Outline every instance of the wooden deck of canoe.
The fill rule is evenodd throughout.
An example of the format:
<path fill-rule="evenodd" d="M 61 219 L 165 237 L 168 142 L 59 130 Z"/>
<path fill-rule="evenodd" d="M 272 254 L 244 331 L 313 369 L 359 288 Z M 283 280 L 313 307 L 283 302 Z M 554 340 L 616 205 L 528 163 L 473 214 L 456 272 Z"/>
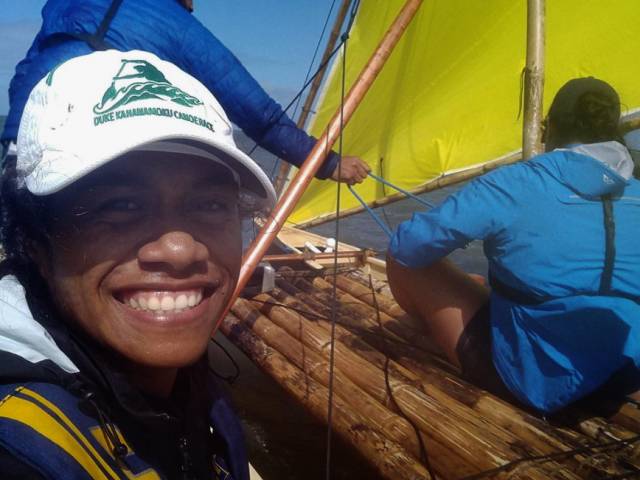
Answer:
<path fill-rule="evenodd" d="M 255 363 L 318 419 L 327 421 L 330 378 L 331 318 L 335 315 L 335 339 L 333 383 L 333 427 L 335 432 L 359 451 L 385 479 L 417 479 L 430 477 L 423 453 L 427 453 L 431 468 L 440 479 L 478 478 L 579 479 L 640 478 L 640 407 L 632 402 L 614 404 L 593 398 L 547 420 L 508 403 L 462 380 L 458 371 L 444 360 L 429 339 L 423 327 L 404 313 L 393 300 L 378 272 L 374 278 L 368 265 L 363 268 L 361 256 L 358 264 L 341 262 L 335 275 L 332 268 L 319 268 L 298 259 L 279 269 L 274 290 L 239 299 L 222 325 L 222 332 Z M 335 287 L 336 303 L 332 300 Z"/>

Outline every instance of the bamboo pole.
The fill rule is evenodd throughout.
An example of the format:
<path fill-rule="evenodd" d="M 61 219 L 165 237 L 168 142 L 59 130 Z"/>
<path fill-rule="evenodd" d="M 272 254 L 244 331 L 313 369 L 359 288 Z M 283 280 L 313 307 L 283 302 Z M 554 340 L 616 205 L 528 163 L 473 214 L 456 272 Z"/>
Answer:
<path fill-rule="evenodd" d="M 243 322 L 230 313 L 223 320 L 220 326 L 221 331 L 245 352 L 264 371 L 277 380 L 280 385 L 299 401 L 317 418 L 326 422 L 326 407 L 329 396 L 326 388 L 311 379 L 302 371 L 294 366 L 278 351 L 270 347 Z M 333 421 L 336 431 L 347 441 L 363 454 L 382 475 L 391 479 L 415 480 L 428 478 L 428 474 L 423 466 L 414 460 L 401 448 L 389 440 L 379 432 L 369 426 L 366 418 L 353 410 L 339 397 L 334 397 L 335 406 Z"/>
<path fill-rule="evenodd" d="M 597 417 L 574 408 L 563 415 L 563 424 L 572 425 L 586 437 L 565 428 L 552 428 L 545 422 L 541 422 L 538 418 L 512 407 L 511 411 L 506 410 L 500 405 L 505 403 L 489 395 L 478 395 L 463 386 L 453 378 L 442 371 L 434 370 L 423 361 L 418 360 L 410 355 L 392 356 L 401 365 L 425 379 L 440 385 L 445 382 L 448 392 L 468 405 L 473 405 L 478 414 L 494 420 L 512 431 L 529 443 L 539 441 L 541 431 L 547 436 L 547 443 L 551 443 L 548 438 L 552 437 L 567 443 L 574 448 L 590 443 L 588 438 L 598 441 L 633 438 L 640 430 L 640 409 L 629 403 L 605 405 L 604 399 L 598 399 L 593 406 L 595 410 L 609 411 L 609 418 Z M 341 275 L 335 277 L 328 275 L 327 280 L 332 284 L 334 279 L 337 287 L 372 307 L 376 305 L 383 311 L 399 319 L 405 318 L 405 314 L 391 297 L 377 293 L 374 301 L 370 288 L 359 282 Z M 627 455 L 627 462 L 636 464 L 631 460 L 638 456 L 640 461 L 640 445 L 635 445 L 632 455 Z M 387 353 L 396 353 L 398 349 L 390 349 Z M 581 461 L 588 463 L 588 458 L 582 457 Z M 609 468 L 614 468 L 610 461 Z"/>
<path fill-rule="evenodd" d="M 302 340 L 303 336 L 315 337 L 311 342 L 323 344 L 326 340 L 325 335 L 303 326 L 292 313 L 282 309 L 276 309 L 276 315 L 285 320 L 276 323 L 274 319 L 258 312 L 272 312 L 261 302 L 270 301 L 273 305 L 274 299 L 265 294 L 259 296 L 261 303 L 255 304 L 247 300 L 239 299 L 231 310 L 236 316 L 249 324 L 252 330 L 270 346 L 282 354 L 294 365 L 326 388 L 329 384 L 329 365 L 326 359 L 314 349 L 308 348 Z M 415 431 L 405 419 L 394 413 L 375 400 L 364 390 L 338 370 L 334 377 L 334 384 L 335 393 L 340 396 L 359 412 L 366 417 L 374 428 L 407 450 L 416 460 L 420 456 Z"/>
<path fill-rule="evenodd" d="M 393 298 L 378 292 L 375 293 L 375 299 L 371 288 L 362 284 L 343 275 L 333 276 L 329 275 L 324 278 L 333 285 L 334 279 L 337 287 L 341 290 L 352 295 L 359 300 L 373 307 L 376 306 L 384 313 L 393 317 L 400 318 L 405 316 L 406 314 Z"/>
<path fill-rule="evenodd" d="M 347 13 L 351 4 L 351 0 L 343 0 L 337 15 L 324 52 L 319 65 L 325 65 L 316 75 L 310 87 L 309 91 L 297 122 L 298 128 L 304 128 L 310 112 L 325 75 L 327 69 L 330 56 L 334 49 L 342 26 Z M 280 196 L 284 188 L 292 165 L 286 162 L 281 162 L 277 176 L 274 183 L 274 187 L 278 196 Z"/>
<path fill-rule="evenodd" d="M 420 6 L 423 0 L 407 0 L 399 14 L 349 92 L 345 98 L 344 103 L 334 115 L 326 129 L 317 142 L 287 190 L 280 198 L 276 206 L 244 258 L 236 287 L 226 308 L 226 314 L 247 283 L 261 259 L 275 238 L 320 166 L 329 153 L 331 148 L 341 133 L 342 129 L 348 122 L 359 104 L 372 84 Z"/>
<path fill-rule="evenodd" d="M 394 325 L 390 325 L 387 317 L 381 318 L 381 322 L 355 311 L 350 310 L 343 305 L 345 304 L 338 303 L 337 322 L 341 325 L 369 339 L 371 337 L 378 337 L 389 341 L 399 345 L 408 344 L 407 340 L 393 331 Z M 313 286 L 302 279 L 295 279 L 296 284 L 304 288 L 301 288 L 283 280 L 279 279 L 276 282 L 279 287 L 305 304 L 309 305 L 324 318 L 330 318 L 332 306 L 334 303 L 330 295 L 314 291 Z M 428 351 L 431 345 L 430 342 L 427 347 L 423 345 L 418 346 L 424 351 Z"/>
<path fill-rule="evenodd" d="M 385 313 L 402 321 L 407 316 L 393 298 L 381 293 L 376 293 L 374 299 L 370 288 L 355 280 L 342 275 L 333 276 L 328 274 L 325 278 L 330 283 L 335 282 L 338 289 L 347 293 L 366 304 L 372 307 L 376 306 Z M 602 405 L 603 401 L 599 399 L 597 407 L 614 413 L 610 415 L 610 421 L 613 420 L 622 427 L 626 429 L 626 433 L 627 437 L 633 435 L 633 432 L 640 432 L 640 409 L 629 403 L 624 403 L 621 405 L 616 405 L 612 401 L 610 406 Z M 586 433 L 589 429 L 588 423 L 584 423 L 585 427 L 581 427 Z M 576 419 L 575 424 L 582 422 Z M 612 425 L 611 429 L 619 428 Z M 603 427 L 602 432 L 607 431 Z M 536 417 L 528 417 L 531 419 Z"/>
<path fill-rule="evenodd" d="M 428 352 L 440 354 L 441 350 L 437 345 L 427 334 L 423 324 L 415 319 L 405 315 L 400 318 L 394 318 L 381 311 L 377 313 L 374 308 L 360 301 L 348 293 L 338 290 L 337 295 L 341 314 L 354 318 L 361 318 L 378 327 L 382 326 L 387 331 L 391 332 L 398 337 Z M 330 283 L 317 276 L 311 284 L 303 279 L 296 279 L 295 284 L 303 286 L 309 294 L 319 299 L 323 303 L 329 306 L 332 299 L 332 287 Z"/>
<path fill-rule="evenodd" d="M 430 360 L 419 360 L 398 354 L 397 345 L 378 352 L 363 342 L 360 334 L 353 334 L 338 326 L 336 330 L 336 340 L 371 364 L 383 369 L 385 357 L 381 352 L 392 353 L 391 358 L 399 364 L 390 363 L 392 376 L 403 378 L 406 384 L 418 385 L 445 404 L 453 407 L 458 401 L 467 408 L 473 410 L 472 417 L 481 418 L 500 429 L 504 429 L 527 446 L 527 450 L 545 454 L 582 447 L 593 442 L 586 437 L 566 428 L 555 427 L 459 379 Z M 283 307 L 275 305 L 263 294 L 254 298 L 260 301 L 260 310 L 298 339 L 310 329 L 324 327 L 329 335 L 330 327 L 327 321 L 315 321 L 305 325 L 296 313 L 288 308 L 314 315 L 309 308 L 290 298 L 277 297 Z M 565 469 L 561 476 L 567 478 L 576 469 L 588 476 L 601 474 L 605 471 L 598 462 L 593 462 L 587 453 L 561 461 Z M 588 433 L 597 431 L 609 438 L 630 438 L 633 434 L 616 427 L 588 419 L 580 421 L 580 429 Z M 623 462 L 607 461 L 607 472 L 624 473 Z M 360 380 L 363 373 L 356 362 L 349 362 L 351 372 Z M 371 377 L 364 375 L 365 389 L 370 387 Z M 625 457 L 628 464 L 633 459 L 628 453 Z M 466 415 L 463 408 L 460 414 L 463 419 Z M 322 340 L 317 340 L 318 345 L 323 345 Z M 461 421 L 452 417 L 451 421 Z M 460 412 L 459 407 L 452 410 Z M 311 342 L 305 341 L 311 348 Z"/>
<path fill-rule="evenodd" d="M 523 149 L 523 156 L 525 160 L 542 153 L 542 130 L 543 108 L 545 28 L 545 0 L 528 0 L 527 15 L 527 49 L 526 58 L 524 94 Z"/>
<path fill-rule="evenodd" d="M 424 392 L 416 385 L 414 375 L 405 376 L 403 368 L 391 361 L 389 372 L 389 380 L 395 400 L 424 434 L 430 437 L 430 449 L 453 450 L 478 470 L 490 469 L 521 456 L 523 452 L 518 448 L 519 438 L 510 432 L 489 423 L 433 385 Z M 353 352 L 338 340 L 335 347 L 336 371 L 343 374 L 381 402 L 388 401 L 383 371 L 361 356 L 369 351 Z M 269 310 L 269 317 L 310 349 L 324 356 L 328 363 L 327 346 L 330 332 L 282 307 L 272 306 Z M 526 467 L 527 478 L 548 478 L 547 466 L 530 465 Z M 533 452 L 548 453 L 555 450 L 555 446 L 540 441 L 527 447 Z M 441 466 L 442 459 L 432 454 L 433 462 L 451 476 L 452 465 Z M 351 408 L 358 409 L 362 408 L 358 400 L 350 398 Z M 258 317 L 250 312 L 244 312 L 254 325 Z M 564 478 L 576 478 L 567 471 L 562 473 Z M 280 340 L 286 345 L 294 340 Z M 551 468 L 557 470 L 562 468 L 557 464 Z M 260 299 L 264 300 L 266 296 L 261 294 Z"/>

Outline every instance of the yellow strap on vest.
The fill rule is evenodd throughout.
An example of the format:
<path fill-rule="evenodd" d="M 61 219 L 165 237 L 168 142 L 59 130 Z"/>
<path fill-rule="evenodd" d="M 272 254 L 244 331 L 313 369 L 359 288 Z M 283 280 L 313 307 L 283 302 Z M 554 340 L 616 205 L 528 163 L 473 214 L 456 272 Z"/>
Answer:
<path fill-rule="evenodd" d="M 135 474 L 124 465 L 123 466 L 123 471 L 128 480 L 161 480 L 161 478 L 157 472 L 151 468 L 149 468 L 137 474 Z M 109 443 L 106 438 L 100 426 L 95 426 L 89 430 L 99 444 L 109 453 L 111 457 L 115 459 L 109 447 Z M 128 455 L 133 455 L 133 450 L 121 433 L 117 426 L 112 425 L 119 439 L 128 449 Z"/>
<path fill-rule="evenodd" d="M 31 428 L 55 444 L 69 455 L 94 479 L 116 480 L 123 478 L 114 471 L 73 423 L 58 407 L 37 393 L 24 387 L 20 387 L 0 403 L 0 416 L 9 419 L 19 422 Z M 30 400 L 14 395 L 20 393 L 33 400 Z M 55 416 L 43 408 L 40 404 L 46 406 Z"/>

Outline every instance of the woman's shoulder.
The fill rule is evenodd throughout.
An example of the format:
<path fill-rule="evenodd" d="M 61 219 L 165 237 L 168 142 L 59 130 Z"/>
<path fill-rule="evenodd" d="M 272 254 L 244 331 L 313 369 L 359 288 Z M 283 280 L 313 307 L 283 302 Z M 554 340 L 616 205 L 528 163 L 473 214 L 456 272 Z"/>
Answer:
<path fill-rule="evenodd" d="M 46 477 L 35 468 L 24 461 L 18 458 L 11 452 L 2 445 L 0 445 L 0 471 L 4 480 L 45 480 Z"/>

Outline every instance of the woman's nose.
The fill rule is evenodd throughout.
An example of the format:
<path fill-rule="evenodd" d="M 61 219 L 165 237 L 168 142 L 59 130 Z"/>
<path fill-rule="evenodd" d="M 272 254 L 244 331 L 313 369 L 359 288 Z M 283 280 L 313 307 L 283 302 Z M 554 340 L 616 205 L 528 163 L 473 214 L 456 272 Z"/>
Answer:
<path fill-rule="evenodd" d="M 206 261 L 208 257 L 208 249 L 191 235 L 185 232 L 173 231 L 164 234 L 156 240 L 148 243 L 139 249 L 138 254 L 139 261 L 143 263 L 158 263 L 165 264 L 177 271 L 182 271 L 195 264 Z"/>

